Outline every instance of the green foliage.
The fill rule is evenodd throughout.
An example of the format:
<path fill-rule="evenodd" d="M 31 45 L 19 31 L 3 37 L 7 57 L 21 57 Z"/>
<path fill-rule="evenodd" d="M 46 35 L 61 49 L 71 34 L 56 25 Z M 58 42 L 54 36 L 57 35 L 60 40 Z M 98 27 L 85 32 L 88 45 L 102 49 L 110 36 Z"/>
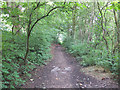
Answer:
<path fill-rule="evenodd" d="M 26 37 L 24 33 L 22 33 L 19 35 L 12 35 L 12 33 L 8 31 L 2 31 L 2 36 L 3 40 L 2 45 L 2 56 L 3 56 L 2 60 L 2 64 L 3 84 L 3 88 L 13 88 L 18 87 L 25 82 L 25 81 L 24 77 L 26 76 L 30 77 L 31 76 L 30 73 L 31 72 L 34 67 L 35 69 L 35 64 L 41 65 L 46 63 L 44 62 L 50 58 L 51 58 L 50 51 L 50 47 L 53 40 L 54 33 L 50 30 L 44 29 L 45 32 L 38 27 L 40 26 L 38 26 L 33 29 L 36 31 L 32 32 L 30 39 L 30 48 L 29 55 L 27 59 L 28 60 L 28 64 L 24 66 L 24 58 L 26 47 L 25 49 L 26 43 Z M 51 31 L 51 35 L 50 33 Z"/>
<path fill-rule="evenodd" d="M 66 37 L 65 42 L 64 40 L 64 45 L 71 54 L 76 57 L 78 61 L 81 61 L 81 65 L 85 66 L 94 65 L 99 65 L 109 70 L 117 75 L 118 75 L 118 62 L 119 60 L 117 50 L 117 45 L 115 45 L 117 41 L 116 38 L 118 38 L 117 36 L 117 32 L 116 27 L 114 22 L 114 18 L 112 10 L 118 11 L 120 6 L 119 3 L 113 2 L 109 5 L 108 6 L 106 2 L 95 3 L 97 2 L 92 3 L 90 2 L 85 3 L 73 2 L 53 2 L 52 4 L 48 2 L 39 2 L 41 3 L 32 2 L 26 3 L 28 2 L 21 2 L 15 3 L 17 2 L 8 3 L 8 7 L 6 2 L 3 2 L 1 8 L 3 8 L 2 16 L 2 20 L 5 20 L 6 24 L 9 25 L 13 26 L 12 30 L 7 28 L 6 25 L 4 28 L 0 27 L 1 28 L 3 33 L 2 38 L 3 39 L 2 46 L 2 62 L 3 85 L 2 83 L 3 88 L 14 88 L 19 86 L 26 81 L 23 78 L 26 76 L 30 76 L 30 72 L 35 66 L 34 67 L 35 64 L 40 65 L 45 64 L 46 60 L 50 59 L 51 55 L 50 54 L 50 47 L 52 42 L 58 39 L 57 34 L 64 33 Z M 28 50 L 28 55 L 26 55 L 27 51 L 26 48 L 30 48 Z M 27 65 L 24 65 L 25 61 L 27 61 Z M 63 7 L 61 8 L 53 8 L 58 6 L 58 7 Z M 25 54 L 27 59 L 24 60 Z M 97 9 L 101 9 L 101 12 Z M 76 27 L 74 29 L 74 31 L 72 27 Z M 76 36 L 74 38 L 74 40 L 72 36 Z M 39 21 L 39 23 L 37 22 L 35 21 Z M 74 21 L 73 19 L 74 16 Z M 0 25 L 3 26 L 5 25 Z"/>
<path fill-rule="evenodd" d="M 4 2 L 2 4 L 2 8 L 4 8 L 2 14 L 2 20 L 4 20 L 5 24 L 8 24 L 12 26 L 13 28 L 9 30 L 8 29 L 6 26 L 1 28 L 3 33 L 2 38 L 3 38 L 2 47 L 3 58 L 2 59 L 2 64 L 3 70 L 2 68 L 3 78 L 3 88 L 7 88 L 5 87 L 11 88 L 18 87 L 23 83 L 26 81 L 23 78 L 26 76 L 30 76 L 31 69 L 32 70 L 35 66 L 35 64 L 40 65 L 45 64 L 45 61 L 51 58 L 50 51 L 50 47 L 52 42 L 56 36 L 56 32 L 55 28 L 49 26 L 49 22 L 50 18 L 48 18 L 49 20 L 40 20 L 42 21 L 34 25 L 35 22 L 40 18 L 46 15 L 49 12 L 45 12 L 48 11 L 44 9 L 45 6 L 49 11 L 52 7 L 51 6 L 45 2 L 41 2 L 38 6 L 38 2 L 29 2 L 31 3 L 24 2 L 26 3 L 18 2 L 19 3 L 14 2 L 10 3 Z M 28 48 L 28 56 L 26 60 L 24 58 L 27 50 L 25 49 Z M 28 32 L 33 32 L 28 34 L 30 34 L 29 42 L 28 43 L 27 40 Z M 29 47 L 26 47 L 26 43 L 27 44 L 29 43 Z M 46 23 L 46 26 L 42 24 L 44 23 L 42 22 Z M 27 62 L 25 66 L 25 61 Z M 44 7 L 43 8 L 39 8 L 42 7 Z M 31 27 L 34 26 L 34 28 Z M 5 30 L 6 27 L 6 32 Z"/>
<path fill-rule="evenodd" d="M 30 52 L 28 58 L 29 60 L 30 58 L 30 61 L 34 63 L 39 65 L 44 64 L 45 64 L 44 61 L 50 59 L 51 57 L 50 52 L 50 48 L 48 47 L 50 47 L 53 40 L 52 34 L 53 34 L 51 31 L 44 28 L 43 29 L 42 31 L 41 28 L 38 26 L 37 25 L 34 29 L 32 35 L 31 33 L 30 42 Z"/>
<path fill-rule="evenodd" d="M 23 60 L 18 57 L 23 57 L 24 52 L 25 50 L 25 46 L 24 48 L 25 44 L 24 41 L 25 35 L 23 34 L 20 36 L 12 36 L 12 33 L 7 31 L 2 31 L 2 39 L 3 37 L 2 46 L 2 69 L 3 79 L 2 77 L 3 81 L 2 79 L 3 83 L 3 88 L 4 88 L 8 87 L 13 88 L 17 85 L 19 86 L 20 84 L 24 82 L 25 81 L 21 79 L 23 78 L 19 78 L 21 77 L 21 71 L 20 71 L 22 63 L 23 63 Z"/>
<path fill-rule="evenodd" d="M 96 65 L 101 66 L 108 70 L 109 70 L 117 76 L 119 72 L 118 67 L 119 60 L 118 55 L 119 50 L 117 50 L 118 48 L 118 42 L 117 38 L 119 38 L 117 30 L 118 27 L 117 27 L 116 23 L 118 23 L 117 20 L 117 18 L 119 22 L 119 18 L 117 12 L 119 12 L 119 8 L 120 4 L 117 2 L 107 2 L 109 3 L 103 2 L 97 2 L 92 3 L 81 3 L 83 4 L 76 3 L 77 5 L 78 12 L 75 13 L 76 17 L 76 19 L 75 24 L 72 19 L 74 15 L 69 13 L 65 14 L 67 17 L 66 22 L 68 26 L 66 31 L 67 35 L 66 39 L 64 42 L 64 46 L 68 49 L 66 50 L 74 56 L 75 56 L 78 61 L 80 61 L 81 65 L 85 66 Z M 73 2 L 72 5 L 70 4 L 71 8 L 73 6 Z M 75 27 L 75 30 L 72 29 L 72 27 Z M 112 12 L 111 11 L 111 10 L 115 11 L 114 13 Z M 74 33 L 75 38 L 72 36 Z M 68 16 L 66 15 L 68 14 Z M 116 17 L 115 15 L 116 13 Z M 116 18 L 116 22 L 115 21 Z M 64 29 L 66 29 L 65 27 Z"/>
<path fill-rule="evenodd" d="M 71 40 L 70 42 L 68 39 L 64 41 L 64 46 L 66 47 L 68 52 L 72 54 L 72 55 L 76 57 L 76 60 L 80 61 L 80 64 L 84 66 L 88 66 L 95 65 L 101 66 L 108 70 L 108 69 L 113 73 L 117 75 L 118 75 L 118 56 L 116 52 L 116 55 L 108 54 L 108 52 L 104 47 L 96 49 L 92 46 L 94 46 L 94 43 L 91 42 L 89 45 L 87 42 L 82 43 L 80 42 L 75 43 L 77 42 Z"/>

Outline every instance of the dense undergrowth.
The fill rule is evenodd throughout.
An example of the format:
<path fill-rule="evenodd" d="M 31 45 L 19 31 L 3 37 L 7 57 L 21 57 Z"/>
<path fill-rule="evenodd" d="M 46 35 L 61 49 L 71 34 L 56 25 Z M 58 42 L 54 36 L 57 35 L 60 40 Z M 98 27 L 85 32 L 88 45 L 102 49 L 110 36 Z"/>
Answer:
<path fill-rule="evenodd" d="M 110 72 L 114 74 L 112 75 L 118 76 L 118 63 L 119 65 L 118 61 L 119 61 L 118 57 L 118 53 L 113 54 L 115 55 L 108 53 L 108 51 L 104 48 L 106 47 L 101 44 L 96 48 L 95 49 L 95 44 L 94 42 L 90 42 L 89 44 L 86 42 L 85 42 L 75 41 L 77 42 L 67 39 L 63 42 L 65 43 L 63 44 L 66 48 L 68 52 L 72 54 L 72 55 L 76 57 L 76 60 L 78 60 L 82 66 L 86 67 L 89 66 L 95 66 L 93 65 L 101 66 L 105 68 L 105 71 L 109 71 L 107 70 L 112 71 Z"/>
<path fill-rule="evenodd" d="M 70 53 L 76 57 L 78 61 L 81 60 L 81 65 L 85 66 L 89 66 L 94 65 L 101 66 L 110 71 L 117 76 L 120 76 L 120 70 L 119 64 L 120 44 L 120 17 L 120 4 L 117 2 L 83 2 L 85 3 L 79 2 L 39 2 L 9 2 L 5 1 L 0 3 L 2 12 L 0 18 L 5 25 L 0 24 L 0 30 L 3 32 L 2 37 L 2 72 L 3 76 L 2 81 L 3 82 L 2 87 L 5 88 L 11 88 L 18 87 L 25 82 L 25 77 L 30 76 L 30 72 L 35 66 L 35 64 L 39 65 L 46 64 L 45 62 L 51 57 L 50 52 L 50 48 L 52 41 L 57 42 L 57 39 L 61 40 L 60 44 L 64 40 L 64 45 Z M 12 28 L 8 31 L 6 26 L 11 26 Z M 65 41 L 63 38 L 65 37 Z M 1 53 L 1 47 L 0 50 Z"/>
<path fill-rule="evenodd" d="M 25 77 L 29 77 L 31 76 L 30 72 L 35 68 L 35 64 L 40 65 L 42 65 L 46 63 L 44 62 L 50 58 L 51 58 L 50 51 L 50 47 L 53 40 L 53 32 L 50 36 L 50 33 L 51 31 L 47 29 L 44 29 L 44 33 L 39 27 L 40 26 L 37 26 L 33 29 L 37 29 L 31 34 L 32 37 L 30 39 L 30 49 L 29 54 L 27 60 L 27 65 L 24 66 L 24 58 L 26 47 L 25 49 L 26 43 L 26 37 L 25 33 L 22 33 L 18 35 L 12 35 L 11 31 L 7 31 L 3 30 L 2 33 L 2 66 L 2 76 L 3 74 L 2 81 L 2 88 L 13 88 L 18 87 L 22 84 L 27 80 Z"/>

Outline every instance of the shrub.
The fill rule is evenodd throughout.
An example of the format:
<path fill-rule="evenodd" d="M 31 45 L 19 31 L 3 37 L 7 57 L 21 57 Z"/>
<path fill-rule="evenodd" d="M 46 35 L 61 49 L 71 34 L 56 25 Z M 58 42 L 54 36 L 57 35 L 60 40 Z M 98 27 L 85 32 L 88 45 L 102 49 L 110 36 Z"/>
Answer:
<path fill-rule="evenodd" d="M 34 67 L 35 69 L 35 64 L 40 65 L 41 65 L 45 64 L 45 60 L 49 60 L 47 59 L 51 58 L 50 52 L 50 48 L 53 38 L 53 36 L 49 34 L 50 32 L 50 30 L 45 29 L 41 30 L 40 29 L 40 28 L 36 26 L 34 32 L 32 32 L 30 39 L 30 50 L 27 59 L 28 62 L 27 65 L 24 66 L 24 59 L 23 59 L 25 54 L 26 48 L 26 37 L 25 33 L 21 33 L 18 35 L 11 35 L 13 34 L 9 31 L 2 31 L 2 36 L 3 40 L 2 45 L 2 75 L 3 75 L 2 79 L 3 85 L 2 83 L 2 88 L 13 88 L 18 87 L 26 81 L 26 79 L 24 77 L 28 76 L 29 77 L 31 76 L 30 73 L 31 72 Z M 44 32 L 42 31 L 44 30 Z"/>
<path fill-rule="evenodd" d="M 88 66 L 95 65 L 101 66 L 108 70 L 109 70 L 116 75 L 118 75 L 118 57 L 117 52 L 115 55 L 108 53 L 107 49 L 106 49 L 103 47 L 96 48 L 92 47 L 94 46 L 94 43 L 90 42 L 89 44 L 86 42 L 82 43 L 79 41 L 77 41 L 77 44 L 75 41 L 71 41 L 68 39 L 64 41 L 64 45 L 67 49 L 67 51 L 73 55 L 73 57 L 74 55 L 79 62 L 80 60 L 80 64 L 84 66 Z"/>

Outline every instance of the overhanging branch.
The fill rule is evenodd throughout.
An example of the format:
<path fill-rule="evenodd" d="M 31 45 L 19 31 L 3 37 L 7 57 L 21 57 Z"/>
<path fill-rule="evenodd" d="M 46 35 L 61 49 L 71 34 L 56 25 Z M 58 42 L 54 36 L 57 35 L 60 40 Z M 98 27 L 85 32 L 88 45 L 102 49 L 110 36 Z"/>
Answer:
<path fill-rule="evenodd" d="M 39 21 L 44 18 L 48 16 L 49 16 L 49 14 L 53 11 L 58 8 L 63 8 L 65 7 L 58 6 L 53 8 L 47 13 L 47 14 L 43 16 L 36 20 L 34 24 L 32 26 L 30 30 L 30 34 L 31 32 L 34 27 L 38 22 Z"/>

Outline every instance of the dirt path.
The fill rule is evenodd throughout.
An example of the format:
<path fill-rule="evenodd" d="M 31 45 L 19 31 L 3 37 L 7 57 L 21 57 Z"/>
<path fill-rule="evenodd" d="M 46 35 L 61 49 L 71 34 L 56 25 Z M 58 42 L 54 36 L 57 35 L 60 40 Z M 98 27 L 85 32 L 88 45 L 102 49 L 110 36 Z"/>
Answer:
<path fill-rule="evenodd" d="M 33 74 L 32 76 L 24 86 L 21 87 L 24 88 L 116 88 L 117 86 L 116 84 L 112 83 L 108 83 L 108 81 L 104 80 L 103 82 L 103 80 L 101 81 L 97 80 L 93 77 L 87 75 L 82 72 L 80 72 L 80 68 L 82 68 L 79 64 L 73 57 L 66 53 L 65 54 L 64 48 L 63 48 L 60 46 L 56 47 L 55 47 L 53 51 L 55 52 L 52 52 L 54 56 L 53 55 L 53 59 L 45 66 L 41 67 L 38 66 L 36 70 L 32 72 Z"/>

